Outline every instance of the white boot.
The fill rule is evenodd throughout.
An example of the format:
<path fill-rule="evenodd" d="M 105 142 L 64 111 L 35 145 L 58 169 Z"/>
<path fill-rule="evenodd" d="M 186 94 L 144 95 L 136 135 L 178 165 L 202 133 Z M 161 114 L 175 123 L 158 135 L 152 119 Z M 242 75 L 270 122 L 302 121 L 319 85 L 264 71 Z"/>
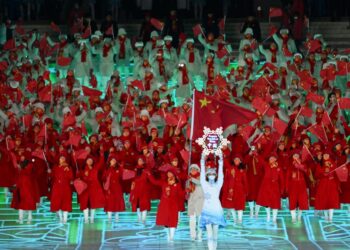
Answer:
<path fill-rule="evenodd" d="M 198 242 L 202 242 L 202 229 L 200 228 L 198 228 L 197 236 L 197 240 Z"/>
<path fill-rule="evenodd" d="M 57 214 L 59 218 L 59 222 L 62 223 L 63 221 L 62 212 L 60 209 L 57 213 Z"/>
<path fill-rule="evenodd" d="M 139 208 L 137 208 L 137 210 L 138 222 L 141 222 L 142 218 L 141 213 Z"/>
<path fill-rule="evenodd" d="M 334 209 L 329 209 L 329 222 L 332 222 L 333 218 L 333 215 Z"/>
<path fill-rule="evenodd" d="M 28 211 L 28 219 L 27 224 L 31 224 L 32 220 L 32 211 Z"/>
<path fill-rule="evenodd" d="M 112 212 L 107 212 L 108 223 L 111 223 L 112 221 Z"/>
<path fill-rule="evenodd" d="M 174 242 L 174 240 L 175 228 L 173 227 L 172 226 L 169 230 L 170 235 L 169 240 L 170 238 L 170 242 Z"/>
<path fill-rule="evenodd" d="M 63 211 L 63 223 L 66 224 L 67 223 L 68 215 L 68 211 Z"/>
<path fill-rule="evenodd" d="M 213 250 L 216 250 L 217 248 L 218 232 L 218 225 L 213 225 Z"/>
<path fill-rule="evenodd" d="M 301 221 L 302 215 L 302 210 L 299 209 L 298 214 L 298 223 L 302 222 Z"/>
<path fill-rule="evenodd" d="M 253 218 L 254 216 L 254 203 L 255 202 L 252 201 L 248 202 L 250 211 L 250 218 Z"/>
<path fill-rule="evenodd" d="M 296 222 L 296 210 L 290 210 L 291 215 L 292 219 L 292 223 L 295 224 Z"/>
<path fill-rule="evenodd" d="M 238 210 L 237 212 L 238 218 L 237 222 L 238 224 L 242 224 L 243 212 L 243 210 Z"/>
<path fill-rule="evenodd" d="M 193 242 L 196 238 L 196 215 L 191 215 L 189 220 L 190 232 L 191 240 L 193 240 Z"/>
<path fill-rule="evenodd" d="M 255 208 L 255 217 L 257 220 L 259 212 L 261 206 L 260 205 L 256 205 Z"/>
<path fill-rule="evenodd" d="M 266 218 L 267 222 L 270 222 L 270 208 L 267 207 L 266 210 L 267 217 Z"/>
<path fill-rule="evenodd" d="M 237 222 L 236 211 L 234 209 L 230 209 L 232 216 L 234 224 L 235 223 Z"/>
<path fill-rule="evenodd" d="M 329 220 L 328 211 L 329 210 L 324 210 L 324 213 L 325 221 L 328 221 Z"/>
<path fill-rule="evenodd" d="M 20 209 L 18 211 L 19 215 L 19 219 L 18 223 L 21 224 L 23 224 L 24 212 L 24 210 Z"/>
<path fill-rule="evenodd" d="M 141 219 L 143 224 L 146 224 L 147 210 L 143 211 L 141 213 Z"/>
<path fill-rule="evenodd" d="M 90 219 L 90 223 L 94 223 L 95 209 L 91 209 L 91 213 L 90 217 L 91 215 Z"/>
<path fill-rule="evenodd" d="M 84 210 L 83 209 L 84 217 L 84 223 L 87 224 L 89 223 L 89 209 L 88 208 Z"/>
<path fill-rule="evenodd" d="M 115 214 L 115 222 L 119 222 L 119 213 L 117 211 Z"/>
<path fill-rule="evenodd" d="M 278 209 L 272 209 L 273 220 L 272 218 L 272 220 L 274 224 L 277 224 L 277 219 Z"/>

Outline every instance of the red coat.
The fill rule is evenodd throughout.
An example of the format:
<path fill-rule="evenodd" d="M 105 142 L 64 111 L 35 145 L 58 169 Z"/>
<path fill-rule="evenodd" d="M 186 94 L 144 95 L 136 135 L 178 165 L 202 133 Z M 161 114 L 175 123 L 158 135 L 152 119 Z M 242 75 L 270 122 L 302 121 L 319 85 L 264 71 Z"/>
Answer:
<path fill-rule="evenodd" d="M 104 174 L 103 178 L 105 182 L 109 180 L 109 185 L 107 191 L 105 188 L 105 200 L 106 198 L 105 206 L 104 210 L 107 212 L 120 212 L 125 211 L 125 205 L 122 188 L 121 184 L 122 176 L 122 169 L 115 168 L 109 167 L 104 173 Z"/>
<path fill-rule="evenodd" d="M 261 183 L 263 176 L 263 165 L 265 164 L 263 158 L 258 155 L 247 155 L 244 161 L 246 163 L 247 167 L 247 175 L 248 189 L 247 187 L 248 193 L 247 200 L 250 201 L 256 201 L 257 199 L 260 188 Z"/>
<path fill-rule="evenodd" d="M 13 199 L 11 205 L 12 208 L 26 210 L 36 210 L 36 204 L 40 199 L 38 192 L 37 184 L 34 178 L 33 169 L 34 167 L 32 163 L 29 163 L 26 167 L 20 170 L 16 185 L 15 192 L 14 190 Z"/>
<path fill-rule="evenodd" d="M 0 187 L 11 187 L 15 185 L 18 172 L 17 168 L 15 168 L 14 163 L 13 165 L 10 153 L 11 154 L 15 155 L 14 153 L 9 151 L 4 147 L 0 147 L 0 155 L 1 153 L 0 160 Z"/>
<path fill-rule="evenodd" d="M 71 183 L 73 180 L 73 173 L 71 167 L 67 165 L 65 166 L 58 166 L 53 167 L 51 175 L 52 181 L 51 198 L 51 202 L 50 207 L 52 212 L 55 212 L 59 210 L 71 212 L 72 210 L 72 187 Z"/>
<path fill-rule="evenodd" d="M 281 205 L 281 195 L 284 190 L 284 180 L 282 170 L 279 165 L 279 164 L 275 167 L 271 167 L 270 164 L 264 163 L 264 174 L 263 178 L 258 195 L 257 200 L 257 204 L 263 206 L 268 207 L 274 209 L 280 209 Z"/>
<path fill-rule="evenodd" d="M 171 227 L 177 227 L 178 223 L 178 214 L 180 210 L 180 201 L 183 201 L 183 191 L 179 183 L 176 183 L 170 186 L 167 181 L 159 181 L 155 180 L 151 175 L 150 177 L 151 182 L 162 187 L 162 194 L 158 208 L 156 219 L 156 225 L 160 226 Z"/>
<path fill-rule="evenodd" d="M 48 169 L 47 162 L 46 164 L 45 160 L 39 158 L 35 158 L 34 167 L 34 177 L 37 182 L 38 189 L 40 197 L 47 196 L 48 196 L 49 190 L 49 186 Z"/>
<path fill-rule="evenodd" d="M 130 196 L 130 200 L 132 207 L 132 211 L 135 212 L 137 211 L 137 208 L 140 208 L 140 211 L 146 211 L 144 210 L 150 211 L 151 207 L 150 190 L 150 183 L 149 183 L 147 174 L 143 171 L 141 175 L 136 177 L 135 178 L 132 183 L 131 188 Z"/>
<path fill-rule="evenodd" d="M 336 168 L 336 164 L 332 160 L 328 160 L 323 162 L 322 166 L 319 165 L 316 170 L 317 188 L 315 198 L 315 209 L 317 210 L 336 209 L 340 209 L 339 194 L 339 189 L 340 189 L 338 180 L 335 172 L 329 173 Z"/>
<path fill-rule="evenodd" d="M 231 209 L 240 210 L 244 210 L 245 208 L 246 199 L 248 191 L 248 188 L 246 171 L 242 169 L 238 169 L 236 166 L 226 167 L 221 199 L 222 207 Z"/>
<path fill-rule="evenodd" d="M 293 161 L 290 165 L 287 172 L 286 183 L 286 190 L 288 194 L 289 200 L 289 209 L 294 211 L 297 207 L 301 210 L 308 210 L 309 208 L 308 200 L 308 196 L 306 180 L 306 174 L 309 172 L 305 165 L 300 164 L 295 161 Z"/>
<path fill-rule="evenodd" d="M 87 188 L 78 196 L 81 210 L 84 210 L 88 208 L 93 209 L 99 208 L 103 208 L 105 203 L 105 199 L 104 194 L 99 177 L 99 173 L 102 169 L 104 161 L 103 155 L 101 155 L 99 162 L 94 164 L 94 166 L 90 169 L 87 165 L 82 172 L 80 178 L 87 184 Z"/>

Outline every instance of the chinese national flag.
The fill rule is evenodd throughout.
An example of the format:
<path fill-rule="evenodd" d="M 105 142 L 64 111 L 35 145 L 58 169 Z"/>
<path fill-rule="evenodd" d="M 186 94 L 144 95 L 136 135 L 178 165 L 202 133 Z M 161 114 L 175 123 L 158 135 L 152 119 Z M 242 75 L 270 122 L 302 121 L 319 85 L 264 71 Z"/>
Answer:
<path fill-rule="evenodd" d="M 281 17 L 283 14 L 283 12 L 281 8 L 271 7 L 269 10 L 269 16 L 270 18 L 277 17 Z"/>
<path fill-rule="evenodd" d="M 308 108 L 310 107 L 303 106 L 302 108 L 301 106 L 300 115 L 307 117 L 310 117 L 308 118 L 312 117 L 313 113 L 312 109 Z"/>
<path fill-rule="evenodd" d="M 342 61 L 337 61 L 337 75 L 341 75 L 343 76 L 348 74 L 349 72 L 350 67 L 350 63 Z"/>
<path fill-rule="evenodd" d="M 127 101 L 124 108 L 122 116 L 132 118 L 134 117 L 134 113 L 136 112 L 136 108 L 132 100 L 132 98 L 129 94 L 127 100 Z"/>
<path fill-rule="evenodd" d="M 274 25 L 270 25 L 269 30 L 268 37 L 270 37 L 274 35 L 278 30 L 278 28 Z"/>
<path fill-rule="evenodd" d="M 322 118 L 322 122 L 324 126 L 327 126 L 332 123 L 332 122 L 327 111 L 324 111 Z"/>
<path fill-rule="evenodd" d="M 316 94 L 312 92 L 309 92 L 306 97 L 306 100 L 309 100 L 317 104 L 322 105 L 324 102 L 325 98 L 323 96 Z"/>
<path fill-rule="evenodd" d="M 34 93 L 37 89 L 37 84 L 36 80 L 32 79 L 33 80 L 28 81 L 26 88 L 30 93 Z"/>
<path fill-rule="evenodd" d="M 350 98 L 340 98 L 339 103 L 340 110 L 341 109 L 350 109 Z"/>
<path fill-rule="evenodd" d="M 85 86 L 82 86 L 82 90 L 85 96 L 94 97 L 101 96 L 102 92 L 98 90 L 93 89 Z"/>
<path fill-rule="evenodd" d="M 224 130 L 229 126 L 233 124 L 246 124 L 257 118 L 256 113 L 228 102 L 222 101 L 206 95 L 202 92 L 194 91 L 193 102 L 193 114 L 191 127 L 193 132 L 192 135 L 192 139 L 195 139 L 203 135 L 203 127 L 207 127 L 211 129 L 215 129 L 222 126 Z"/>
<path fill-rule="evenodd" d="M 228 53 L 229 55 L 229 53 L 226 47 L 221 48 L 223 49 L 217 51 L 216 53 L 218 58 L 220 59 L 227 55 Z"/>
<path fill-rule="evenodd" d="M 89 154 L 90 153 L 86 150 L 84 149 L 80 149 L 82 150 L 75 151 L 75 159 L 78 160 L 85 160 Z"/>
<path fill-rule="evenodd" d="M 252 135 L 254 133 L 255 129 L 253 126 L 247 125 L 249 126 L 245 126 L 242 130 L 242 137 L 245 139 L 243 140 L 248 140 Z"/>
<path fill-rule="evenodd" d="M 180 151 L 180 154 L 185 163 L 188 164 L 189 160 L 189 151 L 188 151 L 184 149 Z"/>
<path fill-rule="evenodd" d="M 78 146 L 81 140 L 81 135 L 79 134 L 73 134 L 71 135 L 70 136 L 68 142 L 68 144 L 75 146 Z"/>
<path fill-rule="evenodd" d="M 50 23 L 50 28 L 57 33 L 61 33 L 61 31 L 59 27 L 53 22 Z"/>
<path fill-rule="evenodd" d="M 88 26 L 85 30 L 81 37 L 83 38 L 81 39 L 88 39 L 90 36 L 92 32 L 91 30 L 91 26 Z"/>
<path fill-rule="evenodd" d="M 84 119 L 81 123 L 81 126 L 82 134 L 86 136 L 88 135 L 87 130 Z"/>
<path fill-rule="evenodd" d="M 193 33 L 195 37 L 198 37 L 202 32 L 202 28 L 200 24 L 195 25 L 192 29 L 193 29 Z"/>
<path fill-rule="evenodd" d="M 252 107 L 256 109 L 261 114 L 265 114 L 266 112 L 270 107 L 266 101 L 259 97 L 257 97 L 253 99 L 252 103 Z"/>
<path fill-rule="evenodd" d="M 52 97 L 51 92 L 51 85 L 48 85 L 46 86 L 40 90 L 39 94 L 38 92 L 38 97 L 41 102 L 51 102 L 51 95 Z"/>
<path fill-rule="evenodd" d="M 164 116 L 165 123 L 170 126 L 177 126 L 178 122 L 178 120 L 176 116 L 174 114 L 170 113 L 166 113 Z"/>
<path fill-rule="evenodd" d="M 138 79 L 131 81 L 131 85 L 142 91 L 145 91 L 144 85 L 142 81 L 143 80 L 136 80 Z"/>
<path fill-rule="evenodd" d="M 322 46 L 320 41 L 318 40 L 311 39 L 313 40 L 309 40 L 306 44 L 307 48 L 309 51 L 309 53 L 313 53 L 320 49 L 321 47 Z"/>
<path fill-rule="evenodd" d="M 50 78 L 50 72 L 51 71 L 47 70 L 43 73 L 43 78 L 44 80 L 48 80 L 49 82 Z"/>
<path fill-rule="evenodd" d="M 335 80 L 336 75 L 336 71 L 334 69 L 330 68 L 325 68 L 327 69 L 322 69 L 320 72 L 320 77 L 325 80 Z"/>
<path fill-rule="evenodd" d="M 309 150 L 306 148 L 305 144 L 302 149 L 302 153 L 301 151 L 302 157 L 302 162 L 304 162 L 310 159 L 312 159 L 312 155 L 311 157 Z"/>
<path fill-rule="evenodd" d="M 45 139 L 46 131 L 46 125 L 42 125 L 39 132 L 37 136 L 40 138 L 40 137 L 44 137 Z"/>
<path fill-rule="evenodd" d="M 152 18 L 151 17 L 150 22 L 156 29 L 161 31 L 163 29 L 164 25 L 164 23 L 163 23 L 157 19 L 156 18 Z"/>
<path fill-rule="evenodd" d="M 69 66 L 71 62 L 71 58 L 67 57 L 60 56 L 59 58 L 58 56 L 57 63 L 58 65 L 62 67 L 64 67 Z"/>
<path fill-rule="evenodd" d="M 126 169 L 123 169 L 122 179 L 125 180 L 129 180 L 134 178 L 136 174 L 135 171 Z"/>
<path fill-rule="evenodd" d="M 31 114 L 26 114 L 28 115 L 24 115 L 22 118 L 24 127 L 26 128 L 30 128 L 32 124 L 32 120 L 33 118 Z"/>
<path fill-rule="evenodd" d="M 11 39 L 8 40 L 8 42 L 7 40 L 3 46 L 3 50 L 12 50 L 16 48 L 15 41 L 13 38 Z"/>
<path fill-rule="evenodd" d="M 273 128 L 277 131 L 279 135 L 283 135 L 288 125 L 283 121 L 275 117 L 273 119 Z"/>
<path fill-rule="evenodd" d="M 227 86 L 227 83 L 224 77 L 219 74 L 219 75 L 216 76 L 213 82 L 213 84 L 219 87 L 224 88 Z"/>
<path fill-rule="evenodd" d="M 348 178 L 349 174 L 349 172 L 348 168 L 345 163 L 343 166 L 338 167 L 335 171 L 340 182 L 346 182 Z"/>
<path fill-rule="evenodd" d="M 327 143 L 328 141 L 328 139 L 325 131 L 322 125 L 315 124 L 308 128 L 309 131 L 313 134 L 320 140 L 324 143 Z"/>
<path fill-rule="evenodd" d="M 69 114 L 68 115 L 64 117 L 62 125 L 63 125 L 63 128 L 68 128 L 66 127 L 73 126 L 76 122 L 76 120 L 75 115 Z"/>

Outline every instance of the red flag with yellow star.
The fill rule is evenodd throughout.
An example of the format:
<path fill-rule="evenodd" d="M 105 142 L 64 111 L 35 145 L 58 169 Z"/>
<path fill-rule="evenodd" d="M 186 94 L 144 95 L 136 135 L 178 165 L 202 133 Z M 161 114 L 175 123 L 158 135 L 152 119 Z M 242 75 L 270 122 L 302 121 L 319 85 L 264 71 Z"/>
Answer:
<path fill-rule="evenodd" d="M 215 129 L 222 126 L 224 130 L 232 124 L 248 124 L 253 120 L 257 118 L 257 114 L 249 110 L 228 102 L 224 101 L 218 100 L 201 92 L 194 91 L 193 98 L 192 120 L 191 123 L 191 133 L 190 138 L 195 139 L 203 135 L 203 127 L 207 127 L 211 129 Z"/>

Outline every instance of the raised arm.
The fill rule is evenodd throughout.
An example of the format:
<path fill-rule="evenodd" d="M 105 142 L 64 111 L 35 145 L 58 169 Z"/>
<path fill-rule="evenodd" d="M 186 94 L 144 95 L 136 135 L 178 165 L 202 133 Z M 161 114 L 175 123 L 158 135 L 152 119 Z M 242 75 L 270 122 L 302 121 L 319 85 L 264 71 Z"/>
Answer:
<path fill-rule="evenodd" d="M 201 186 L 204 186 L 206 183 L 205 165 L 205 156 L 203 152 L 202 152 L 201 156 L 200 165 L 201 170 L 200 173 L 200 180 Z"/>
<path fill-rule="evenodd" d="M 218 179 L 217 183 L 220 188 L 220 190 L 223 184 L 223 180 L 224 176 L 223 171 L 223 156 L 222 151 L 220 151 L 218 165 L 219 163 L 218 174 Z"/>

